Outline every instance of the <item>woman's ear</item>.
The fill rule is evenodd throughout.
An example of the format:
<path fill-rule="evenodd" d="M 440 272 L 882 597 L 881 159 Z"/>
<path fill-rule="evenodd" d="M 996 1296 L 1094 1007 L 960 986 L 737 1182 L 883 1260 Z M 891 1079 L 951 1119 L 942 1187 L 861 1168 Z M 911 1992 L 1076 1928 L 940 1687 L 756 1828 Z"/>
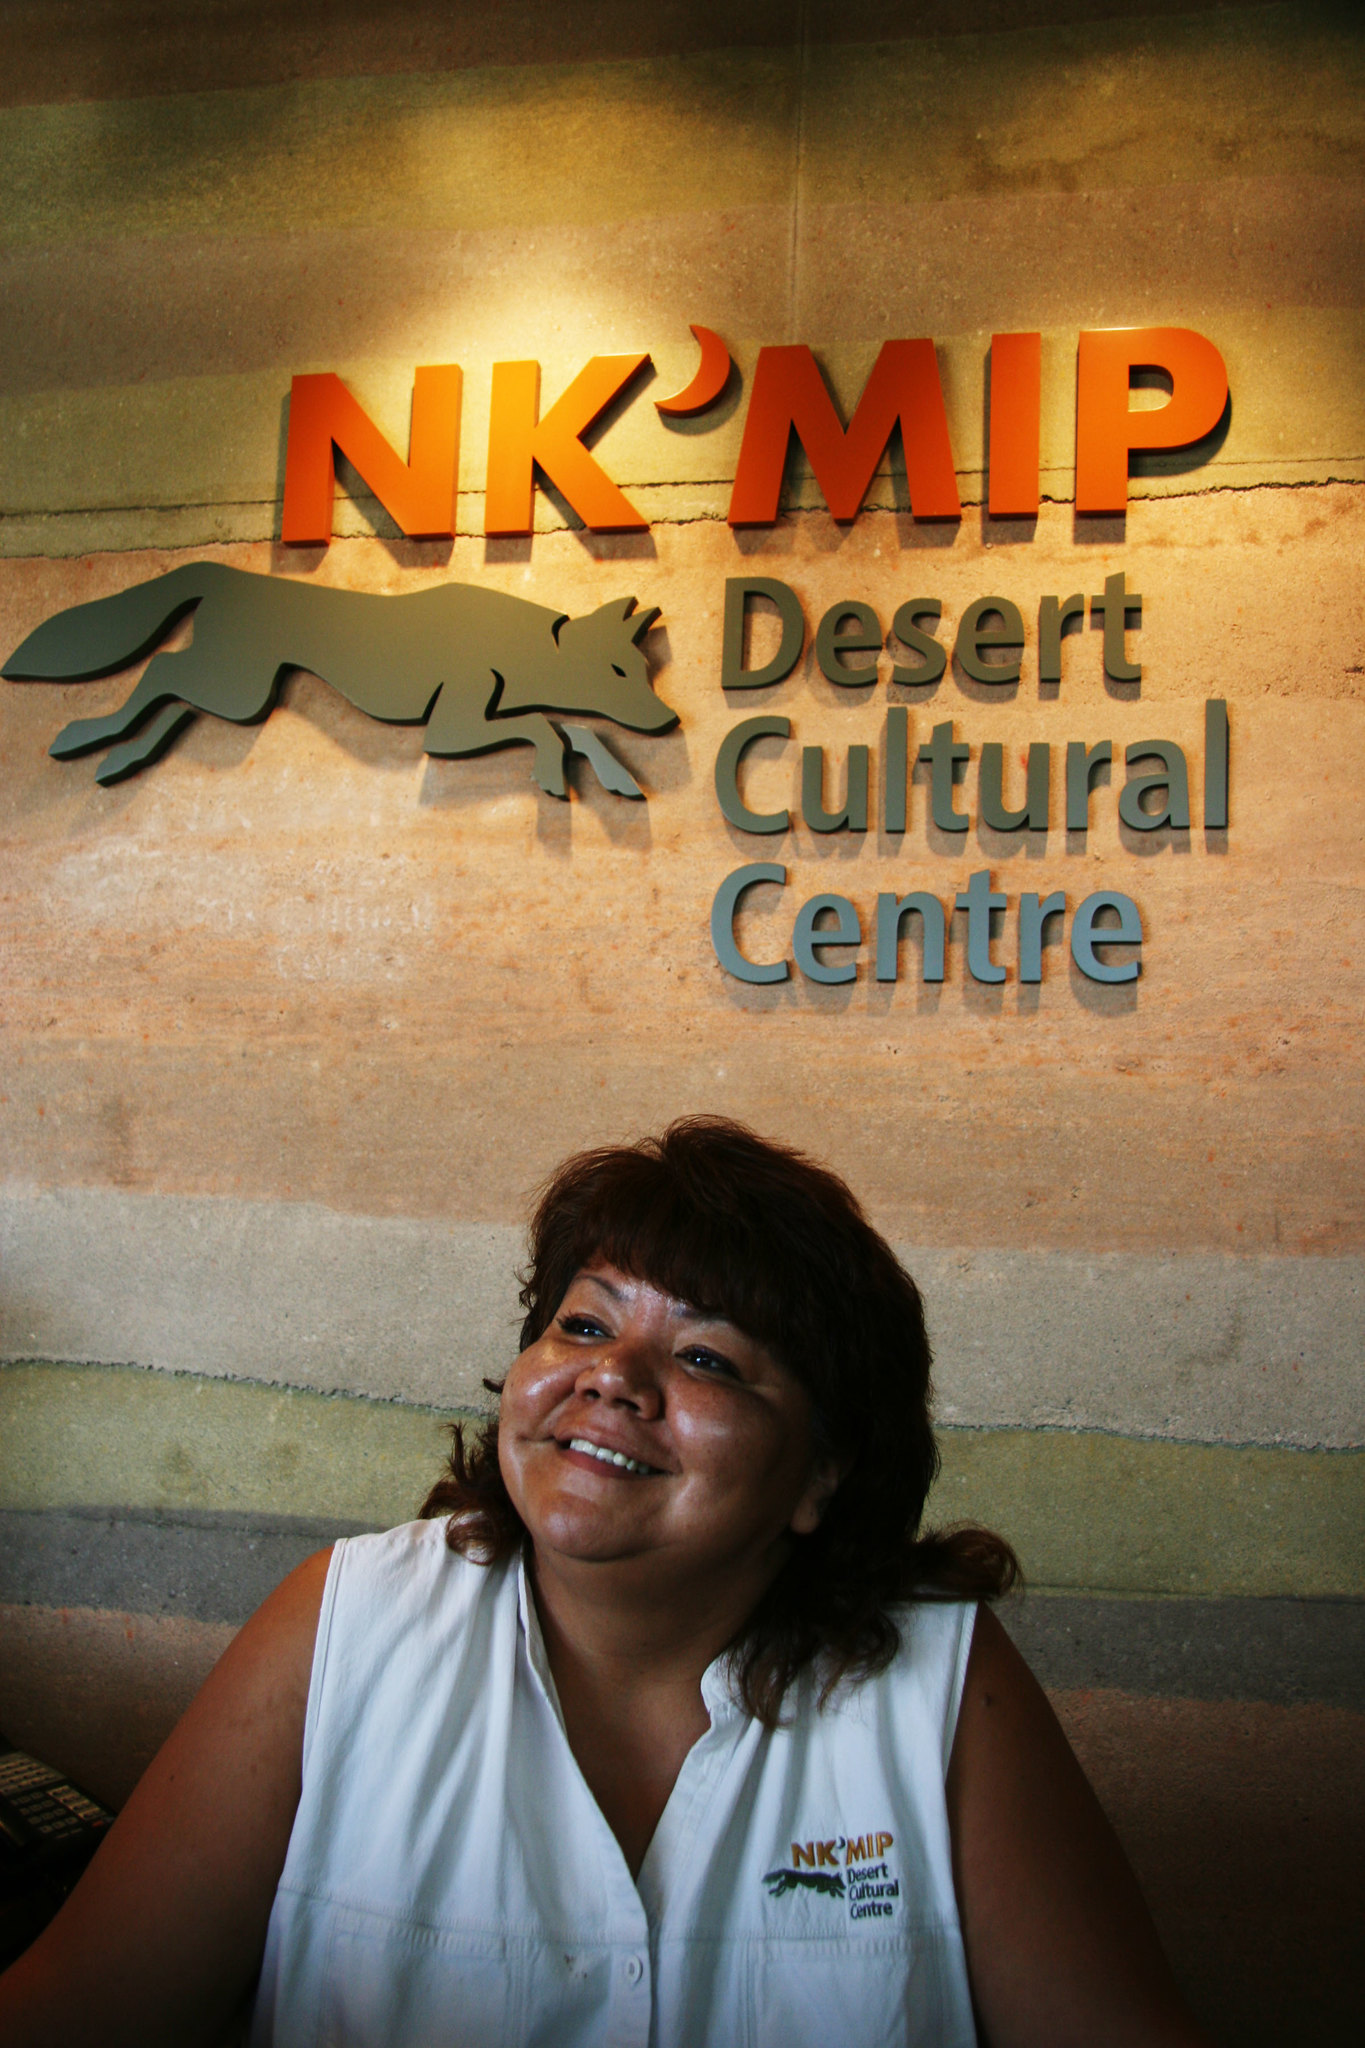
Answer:
<path fill-rule="evenodd" d="M 791 1532 L 800 1535 L 811 1534 L 817 1529 L 831 1500 L 851 1468 L 853 1459 L 831 1457 L 817 1460 L 806 1490 L 797 1504 L 789 1525 Z"/>

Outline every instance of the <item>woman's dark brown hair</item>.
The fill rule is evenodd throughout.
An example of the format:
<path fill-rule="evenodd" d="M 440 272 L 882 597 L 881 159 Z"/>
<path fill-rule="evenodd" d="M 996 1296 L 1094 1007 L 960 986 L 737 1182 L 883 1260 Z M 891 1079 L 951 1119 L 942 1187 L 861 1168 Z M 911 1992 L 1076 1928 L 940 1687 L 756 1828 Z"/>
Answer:
<path fill-rule="evenodd" d="M 921 1515 L 939 1460 L 929 1415 L 931 1359 L 919 1292 L 842 1180 L 797 1152 L 721 1118 L 697 1116 L 675 1122 L 659 1138 L 579 1154 L 564 1162 L 546 1185 L 530 1225 L 530 1262 L 521 1292 L 523 1350 L 544 1334 L 578 1270 L 598 1257 L 706 1312 L 721 1314 L 767 1347 L 803 1384 L 812 1401 L 818 1446 L 850 1464 L 815 1533 L 793 1539 L 790 1557 L 733 1646 L 740 1692 L 751 1713 L 775 1726 L 785 1692 L 801 1671 L 818 1660 L 822 1701 L 843 1677 L 862 1678 L 887 1667 L 901 1643 L 894 1607 L 915 1598 L 995 1598 L 1016 1582 L 1018 1564 L 1004 1540 L 976 1528 L 921 1532 Z M 448 1472 L 426 1499 L 423 1516 L 447 1515 L 450 1547 L 488 1564 L 515 1554 L 526 1534 L 500 1477 L 495 1419 L 470 1433 L 457 1424 Z"/>

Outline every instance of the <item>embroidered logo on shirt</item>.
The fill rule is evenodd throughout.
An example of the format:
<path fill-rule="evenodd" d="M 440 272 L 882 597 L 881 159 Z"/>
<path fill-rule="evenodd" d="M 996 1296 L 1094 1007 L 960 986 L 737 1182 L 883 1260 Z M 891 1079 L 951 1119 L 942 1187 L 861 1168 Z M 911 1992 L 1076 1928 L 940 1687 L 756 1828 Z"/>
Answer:
<path fill-rule="evenodd" d="M 899 1878 L 892 1871 L 886 1855 L 895 1842 L 892 1833 L 882 1830 L 855 1837 L 843 1836 L 791 1845 L 791 1865 L 769 1871 L 762 1879 L 774 1900 L 801 1889 L 846 1901 L 850 1920 L 893 1917 L 900 1894 Z"/>

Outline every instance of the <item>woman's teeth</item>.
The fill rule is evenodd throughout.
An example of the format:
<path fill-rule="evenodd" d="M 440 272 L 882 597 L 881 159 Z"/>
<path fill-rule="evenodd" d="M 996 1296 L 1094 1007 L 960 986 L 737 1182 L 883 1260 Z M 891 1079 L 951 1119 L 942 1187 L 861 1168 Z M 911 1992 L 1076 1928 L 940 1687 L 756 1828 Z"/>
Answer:
<path fill-rule="evenodd" d="M 568 1448 L 592 1457 L 599 1461 L 636 1475 L 652 1474 L 656 1469 L 646 1464 L 628 1457 L 622 1453 L 612 1451 L 594 1444 L 585 1439 L 570 1439 Z"/>

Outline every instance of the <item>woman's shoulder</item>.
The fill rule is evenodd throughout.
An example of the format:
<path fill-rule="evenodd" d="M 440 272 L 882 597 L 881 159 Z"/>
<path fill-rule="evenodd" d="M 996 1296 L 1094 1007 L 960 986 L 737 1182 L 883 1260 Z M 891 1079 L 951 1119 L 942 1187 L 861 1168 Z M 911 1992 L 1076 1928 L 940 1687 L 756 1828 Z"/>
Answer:
<path fill-rule="evenodd" d="M 324 1654 L 339 1640 L 353 1642 L 363 1638 L 379 1656 L 385 1640 L 401 1636 L 412 1639 L 433 1629 L 447 1637 L 477 1613 L 516 1608 L 519 1600 L 517 1560 L 486 1565 L 469 1558 L 447 1543 L 445 1518 L 415 1520 L 386 1530 L 340 1539 L 335 1547 L 319 1624 L 319 1648 Z"/>
<path fill-rule="evenodd" d="M 443 1516 L 412 1520 L 382 1529 L 372 1529 L 339 1538 L 334 1547 L 336 1553 L 368 1568 L 383 1569 L 391 1565 L 404 1566 L 445 1553 L 458 1562 L 465 1562 L 459 1552 L 450 1550 L 446 1542 L 447 1520 Z"/>
<path fill-rule="evenodd" d="M 872 1725 L 881 1721 L 903 1730 L 916 1726 L 942 1744 L 946 1764 L 960 1708 L 978 1612 L 977 1602 L 926 1598 L 899 1603 L 888 1613 L 897 1630 L 898 1646 L 883 1666 L 867 1676 L 852 1674 L 840 1680 L 826 1702 L 826 1708 Z M 812 1703 L 821 1697 L 820 1673 L 812 1672 Z"/>
<path fill-rule="evenodd" d="M 442 1703 L 431 1711 L 471 1712 L 482 1696 L 490 1672 L 506 1669 L 519 1636 L 520 1586 L 517 1559 L 483 1567 L 446 1546 L 444 1521 L 435 1519 L 346 1539 L 336 1546 L 319 1617 L 310 1686 L 304 1760 L 366 1755 L 375 1732 L 412 1726 L 421 1701 Z"/>
<path fill-rule="evenodd" d="M 971 1646 L 980 1606 L 978 1601 L 921 1596 L 899 1603 L 889 1610 L 900 1640 L 892 1668 L 924 1671 L 933 1664 L 965 1662 Z"/>
<path fill-rule="evenodd" d="M 335 1572 L 353 1579 L 362 1578 L 376 1582 L 393 1581 L 410 1584 L 415 1580 L 437 1579 L 449 1585 L 502 1583 L 505 1568 L 481 1564 L 448 1543 L 446 1516 L 412 1520 L 383 1530 L 369 1531 L 339 1539 L 333 1549 Z"/>

